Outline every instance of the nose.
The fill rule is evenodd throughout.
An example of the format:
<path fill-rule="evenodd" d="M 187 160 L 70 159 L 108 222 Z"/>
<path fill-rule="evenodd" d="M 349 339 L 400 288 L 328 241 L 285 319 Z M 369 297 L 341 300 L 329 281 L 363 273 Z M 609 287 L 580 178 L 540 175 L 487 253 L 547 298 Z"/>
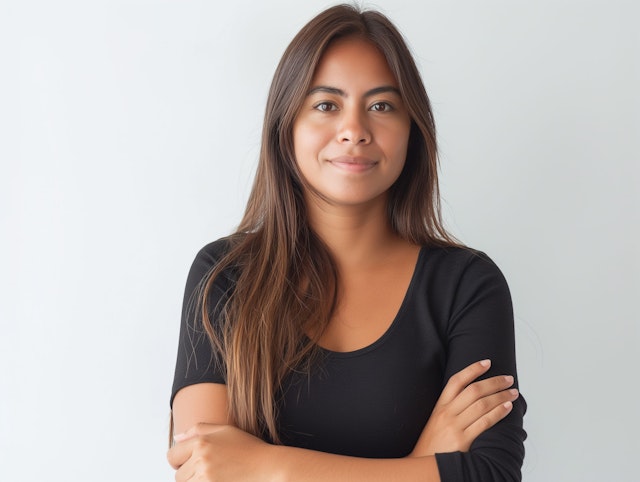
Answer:
<path fill-rule="evenodd" d="M 371 133 L 366 119 L 366 115 L 357 109 L 344 109 L 341 121 L 342 121 L 338 130 L 338 140 L 340 143 L 367 144 L 371 142 Z"/>

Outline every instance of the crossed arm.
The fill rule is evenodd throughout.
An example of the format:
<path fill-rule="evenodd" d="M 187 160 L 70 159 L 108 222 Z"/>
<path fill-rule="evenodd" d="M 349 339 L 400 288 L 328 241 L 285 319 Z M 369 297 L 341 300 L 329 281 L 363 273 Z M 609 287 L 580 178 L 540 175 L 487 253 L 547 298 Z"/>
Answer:
<path fill-rule="evenodd" d="M 408 457 L 393 459 L 374 459 L 351 457 L 291 447 L 271 445 L 233 426 L 233 421 L 229 420 L 226 387 L 220 384 L 204 383 L 185 387 L 176 394 L 173 404 L 173 415 L 176 444 L 168 451 L 168 460 L 176 471 L 176 481 L 228 481 L 249 480 L 314 482 L 330 480 L 373 481 L 403 480 L 408 481 L 440 481 L 435 453 L 468 451 L 473 441 L 482 433 L 508 415 L 512 408 L 512 403 L 518 396 L 518 390 L 510 388 L 514 382 L 511 376 L 498 376 L 473 382 L 490 368 L 490 361 L 480 361 L 465 368 L 450 378 L 417 442 L 413 451 Z"/>

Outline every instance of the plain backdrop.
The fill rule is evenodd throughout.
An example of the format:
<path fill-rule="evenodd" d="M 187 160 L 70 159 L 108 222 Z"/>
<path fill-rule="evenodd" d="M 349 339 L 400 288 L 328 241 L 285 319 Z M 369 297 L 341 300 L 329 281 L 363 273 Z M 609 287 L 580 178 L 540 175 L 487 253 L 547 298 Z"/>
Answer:
<path fill-rule="evenodd" d="M 0 481 L 173 481 L 166 457 L 169 405 L 183 290 L 189 265 L 200 246 L 230 232 L 239 222 L 255 168 L 267 88 L 280 55 L 297 30 L 329 2 L 287 0 L 257 1 L 30 1 L 0 1 Z M 499 265 L 509 281 L 514 301 L 521 389 L 529 404 L 524 481 L 638 481 L 638 351 L 640 143 L 640 7 L 633 1 L 472 1 L 380 0 L 374 4 L 390 16 L 409 40 L 433 103 L 441 148 L 441 184 L 446 222 L 451 231 L 469 245 L 487 252 Z"/>

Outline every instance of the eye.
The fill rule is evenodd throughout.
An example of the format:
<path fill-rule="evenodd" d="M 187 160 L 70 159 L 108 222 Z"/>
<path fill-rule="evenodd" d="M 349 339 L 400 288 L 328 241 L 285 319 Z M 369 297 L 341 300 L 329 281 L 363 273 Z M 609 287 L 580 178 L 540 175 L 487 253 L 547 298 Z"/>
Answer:
<path fill-rule="evenodd" d="M 375 112 L 389 112 L 394 110 L 393 106 L 390 104 L 386 102 L 377 102 L 370 107 L 370 111 L 371 110 Z"/>
<path fill-rule="evenodd" d="M 337 106 L 331 102 L 325 101 L 314 105 L 314 109 L 318 110 L 322 112 L 328 112 L 337 110 Z"/>

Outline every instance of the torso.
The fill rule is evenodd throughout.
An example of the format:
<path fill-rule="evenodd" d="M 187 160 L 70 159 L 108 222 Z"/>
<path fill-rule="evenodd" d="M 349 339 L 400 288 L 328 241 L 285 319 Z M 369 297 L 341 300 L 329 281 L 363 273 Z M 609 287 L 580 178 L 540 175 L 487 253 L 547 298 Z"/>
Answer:
<path fill-rule="evenodd" d="M 283 382 L 278 401 L 278 431 L 284 444 L 332 453 L 371 458 L 404 457 L 411 452 L 446 382 L 452 375 L 473 362 L 486 358 L 492 359 L 492 374 L 516 373 L 513 340 L 513 317 L 508 289 L 501 273 L 488 258 L 470 250 L 454 248 L 423 248 L 415 265 L 415 272 L 393 321 L 378 315 L 372 307 L 368 312 L 375 317 L 372 326 L 389 326 L 380 336 L 365 346 L 364 338 L 342 337 L 343 344 L 320 349 L 310 370 L 292 370 Z M 184 316 L 172 395 L 187 386 L 206 383 L 226 384 L 225 372 L 212 361 L 215 354 L 207 337 L 192 327 L 190 316 Z M 227 249 L 228 241 L 222 240 L 208 246 L 200 252 L 191 270 L 184 299 L 188 301 L 201 280 Z M 212 307 L 233 288 L 233 278 L 219 277 L 208 301 Z M 489 451 L 500 454 L 514 445 L 505 446 L 498 426 L 485 432 Z M 523 441 L 522 418 L 525 405 L 519 401 L 509 416 L 514 436 Z M 378 304 L 372 295 L 368 300 L 380 307 L 391 307 L 385 303 Z M 339 333 L 334 320 L 328 333 Z M 378 283 L 367 280 L 373 294 Z M 374 331 L 364 330 L 370 340 Z M 342 347 L 343 353 L 329 350 Z"/>
<path fill-rule="evenodd" d="M 404 243 L 362 269 L 344 270 L 340 273 L 340 292 L 337 308 L 325 331 L 319 340 L 319 346 L 329 350 L 339 352 L 349 352 L 368 346 L 381 337 L 386 332 L 393 321 L 405 297 L 416 267 L 420 247 Z"/>

